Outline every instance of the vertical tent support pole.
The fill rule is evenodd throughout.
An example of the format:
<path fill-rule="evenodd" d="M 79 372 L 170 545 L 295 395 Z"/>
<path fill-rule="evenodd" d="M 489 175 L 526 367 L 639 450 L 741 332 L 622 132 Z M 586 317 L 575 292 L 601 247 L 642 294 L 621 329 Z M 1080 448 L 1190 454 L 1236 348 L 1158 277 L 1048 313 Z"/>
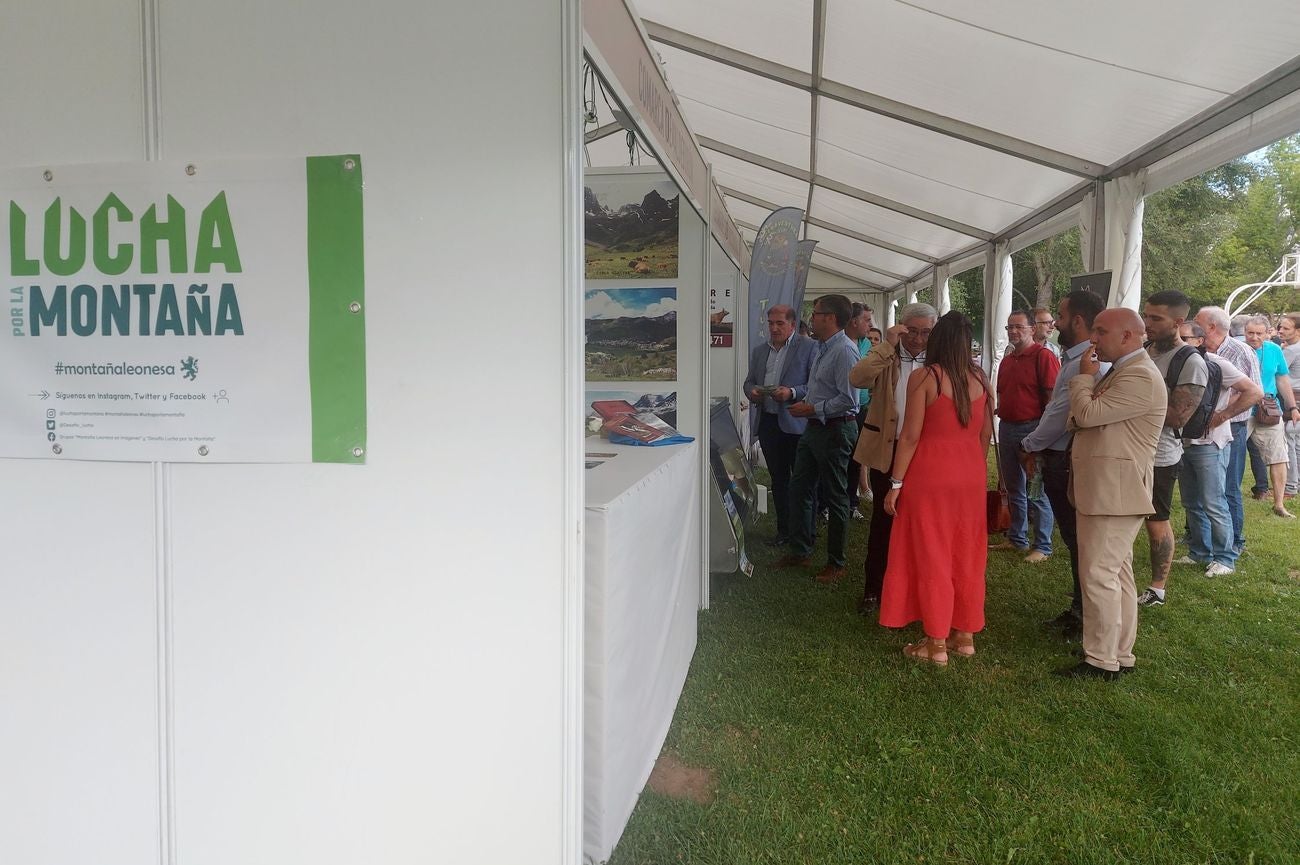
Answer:
<path fill-rule="evenodd" d="M 703 354 L 701 368 L 701 427 L 699 459 L 699 480 L 700 590 L 699 610 L 708 610 L 710 605 L 710 542 L 709 521 L 712 490 L 709 451 L 711 412 L 711 351 L 709 293 L 709 259 L 711 252 L 711 213 L 714 196 L 706 195 L 703 202 L 704 211 L 701 229 L 703 253 L 700 257 L 701 311 L 703 326 Z M 712 167 L 710 163 L 706 167 L 706 189 L 713 189 Z M 733 326 L 733 344 L 735 335 Z"/>

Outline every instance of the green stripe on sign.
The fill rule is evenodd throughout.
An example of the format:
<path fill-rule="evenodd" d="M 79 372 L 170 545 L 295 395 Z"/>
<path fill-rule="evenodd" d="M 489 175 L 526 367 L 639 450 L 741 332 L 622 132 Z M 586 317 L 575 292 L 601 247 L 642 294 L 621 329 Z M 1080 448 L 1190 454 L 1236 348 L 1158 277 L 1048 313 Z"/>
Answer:
<path fill-rule="evenodd" d="M 366 402 L 362 180 L 361 160 L 357 154 L 307 158 L 307 234 L 310 305 L 309 322 L 309 365 L 311 390 L 313 462 L 365 463 L 366 444 Z"/>

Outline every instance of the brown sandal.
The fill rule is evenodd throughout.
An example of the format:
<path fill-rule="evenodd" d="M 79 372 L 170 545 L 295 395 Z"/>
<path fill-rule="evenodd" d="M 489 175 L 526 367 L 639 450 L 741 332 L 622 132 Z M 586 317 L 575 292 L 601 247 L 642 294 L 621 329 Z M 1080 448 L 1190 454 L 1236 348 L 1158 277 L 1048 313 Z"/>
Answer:
<path fill-rule="evenodd" d="M 946 666 L 948 661 L 946 641 L 942 639 L 933 639 L 925 636 L 921 641 L 903 646 L 903 654 L 916 660 L 926 661 L 941 666 Z"/>
<path fill-rule="evenodd" d="M 954 629 L 951 633 L 946 642 L 947 650 L 960 656 L 969 657 L 974 656 L 976 652 L 972 633 L 958 631 Z"/>

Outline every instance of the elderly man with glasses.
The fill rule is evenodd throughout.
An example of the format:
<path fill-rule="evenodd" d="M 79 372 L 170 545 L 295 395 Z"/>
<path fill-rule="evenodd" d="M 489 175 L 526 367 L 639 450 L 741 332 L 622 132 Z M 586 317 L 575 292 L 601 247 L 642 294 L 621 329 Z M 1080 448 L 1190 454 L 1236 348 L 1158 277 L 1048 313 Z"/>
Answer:
<path fill-rule="evenodd" d="M 854 387 L 870 389 L 872 396 L 854 453 L 855 460 L 867 468 L 873 496 L 871 520 L 864 566 L 864 594 L 858 605 L 859 613 L 870 615 L 879 605 L 884 575 L 887 568 L 892 518 L 885 510 L 883 503 L 891 487 L 890 475 L 893 465 L 896 444 L 904 419 L 907 395 L 906 383 L 912 371 L 924 365 L 926 348 L 930 334 L 938 318 L 938 312 L 930 304 L 914 303 L 903 307 L 899 314 L 899 323 L 889 328 L 880 342 L 872 347 L 849 372 L 849 381 Z"/>
<path fill-rule="evenodd" d="M 1060 361 L 1053 353 L 1034 340 L 1031 314 L 1016 310 L 1008 317 L 1006 329 L 1011 349 L 1000 364 L 997 379 L 998 415 L 1000 422 L 998 434 L 998 458 L 1002 481 L 1006 488 L 1011 522 L 1004 541 L 993 545 L 991 549 L 1029 551 L 1024 561 L 1032 563 L 1044 562 L 1052 553 L 1053 512 L 1043 489 L 1029 490 L 1028 478 L 1020 462 L 1021 442 L 1036 429 L 1050 401 L 1060 369 Z M 1028 535 L 1033 528 L 1032 542 Z"/>
<path fill-rule="evenodd" d="M 1036 307 L 1030 311 L 1033 327 L 1033 339 L 1035 343 L 1051 351 L 1059 360 L 1062 355 L 1061 348 L 1050 341 L 1050 337 L 1057 324 L 1051 310 L 1043 307 Z"/>

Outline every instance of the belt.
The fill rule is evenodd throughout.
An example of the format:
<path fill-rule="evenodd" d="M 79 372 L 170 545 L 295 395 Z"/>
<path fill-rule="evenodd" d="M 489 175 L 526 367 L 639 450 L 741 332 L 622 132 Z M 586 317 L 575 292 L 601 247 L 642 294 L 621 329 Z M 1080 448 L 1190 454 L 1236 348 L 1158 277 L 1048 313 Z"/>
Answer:
<path fill-rule="evenodd" d="M 836 417 L 830 418 L 825 421 L 815 418 L 808 418 L 809 423 L 827 427 L 839 425 L 852 420 L 856 421 L 856 415 L 848 417 Z"/>

